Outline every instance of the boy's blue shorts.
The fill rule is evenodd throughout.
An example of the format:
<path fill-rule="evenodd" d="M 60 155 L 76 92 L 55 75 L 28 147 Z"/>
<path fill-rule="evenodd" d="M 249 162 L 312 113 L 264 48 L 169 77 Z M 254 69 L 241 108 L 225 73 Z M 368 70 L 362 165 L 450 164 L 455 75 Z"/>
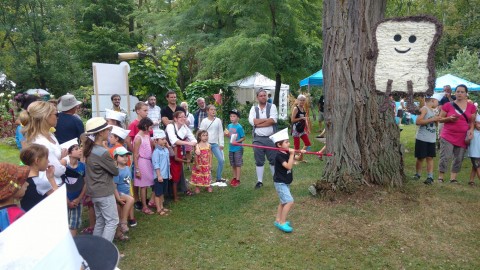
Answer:
<path fill-rule="evenodd" d="M 274 182 L 274 185 L 280 200 L 281 205 L 282 204 L 286 204 L 294 201 L 294 200 L 290 192 L 289 185 L 284 183 L 282 183 Z"/>

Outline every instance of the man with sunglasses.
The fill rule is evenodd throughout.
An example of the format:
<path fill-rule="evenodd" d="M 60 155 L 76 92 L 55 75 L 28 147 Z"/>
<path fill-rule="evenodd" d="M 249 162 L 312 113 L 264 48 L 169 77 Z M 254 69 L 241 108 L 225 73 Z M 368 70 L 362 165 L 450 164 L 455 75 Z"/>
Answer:
<path fill-rule="evenodd" d="M 57 114 L 58 119 L 56 127 L 55 135 L 59 143 L 60 144 L 76 138 L 79 138 L 82 133 L 84 133 L 84 127 L 83 123 L 80 118 L 76 114 L 79 107 L 82 103 L 76 99 L 74 95 L 70 94 L 66 94 L 60 98 L 58 103 L 57 108 L 60 113 Z"/>

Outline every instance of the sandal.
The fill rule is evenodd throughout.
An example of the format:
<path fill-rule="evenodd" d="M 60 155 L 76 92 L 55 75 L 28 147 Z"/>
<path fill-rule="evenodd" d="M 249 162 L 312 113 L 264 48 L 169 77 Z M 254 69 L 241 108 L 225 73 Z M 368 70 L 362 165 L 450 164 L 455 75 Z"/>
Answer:
<path fill-rule="evenodd" d="M 117 235 L 113 238 L 116 240 L 124 242 L 129 240 L 129 237 L 125 235 L 122 233 L 119 235 Z"/>
<path fill-rule="evenodd" d="M 468 184 L 471 186 L 475 186 L 476 185 L 474 181 L 470 181 Z"/>
<path fill-rule="evenodd" d="M 208 187 L 207 190 L 207 192 L 212 193 L 213 191 L 212 187 Z"/>
<path fill-rule="evenodd" d="M 164 208 L 161 209 L 166 212 L 171 212 L 171 210 L 164 207 Z"/>
<path fill-rule="evenodd" d="M 151 201 L 148 203 L 148 207 L 152 208 L 156 208 L 155 202 Z"/>
<path fill-rule="evenodd" d="M 441 178 L 437 178 L 439 179 L 437 180 L 439 183 L 443 183 L 445 181 Z"/>
<path fill-rule="evenodd" d="M 185 195 L 189 196 L 193 196 L 195 194 L 191 192 L 193 191 L 187 190 L 185 193 Z"/>
<path fill-rule="evenodd" d="M 163 209 L 159 211 L 157 211 L 157 215 L 158 214 L 161 216 L 168 216 L 169 214 L 165 211 Z"/>
<path fill-rule="evenodd" d="M 459 182 L 455 179 L 453 179 L 449 181 L 451 182 L 449 183 L 455 183 L 455 184 Z"/>
<path fill-rule="evenodd" d="M 119 225 L 121 232 L 125 234 L 126 233 L 130 230 L 129 229 L 126 222 L 124 223 L 120 223 Z"/>
<path fill-rule="evenodd" d="M 143 208 L 142 211 L 144 214 L 151 215 L 155 213 L 148 208 Z"/>

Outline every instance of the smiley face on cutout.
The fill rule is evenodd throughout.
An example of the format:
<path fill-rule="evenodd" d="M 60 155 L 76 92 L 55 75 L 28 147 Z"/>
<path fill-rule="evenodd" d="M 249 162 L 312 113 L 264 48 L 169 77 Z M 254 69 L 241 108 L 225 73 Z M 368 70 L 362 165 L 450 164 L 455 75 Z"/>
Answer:
<path fill-rule="evenodd" d="M 378 24 L 374 31 L 376 42 L 376 47 L 375 82 L 376 90 L 380 92 L 386 92 L 387 84 L 388 80 L 392 80 L 392 87 L 391 92 L 402 92 L 407 93 L 407 82 L 410 81 L 413 86 L 413 94 L 432 92 L 434 85 L 434 65 L 433 60 L 435 47 L 441 34 L 441 27 L 434 17 L 408 17 L 386 20 Z"/>

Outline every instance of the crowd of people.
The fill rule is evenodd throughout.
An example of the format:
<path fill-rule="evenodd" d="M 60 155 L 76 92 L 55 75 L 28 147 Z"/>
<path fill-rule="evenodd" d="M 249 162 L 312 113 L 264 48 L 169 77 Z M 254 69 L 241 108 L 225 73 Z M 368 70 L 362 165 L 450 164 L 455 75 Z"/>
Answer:
<path fill-rule="evenodd" d="M 416 172 L 412 179 L 418 180 L 422 177 L 421 174 L 423 163 L 426 162 L 426 169 L 427 173 L 424 183 L 430 185 L 434 183 L 434 164 L 433 160 L 436 156 L 437 142 L 439 142 L 439 150 L 440 154 L 438 168 L 438 175 L 437 182 L 444 183 L 445 172 L 450 168 L 450 172 L 449 183 L 458 183 L 457 175 L 460 171 L 463 160 L 467 151 L 472 163 L 472 167 L 469 181 L 469 185 L 475 186 L 474 180 L 477 175 L 480 179 L 480 115 L 477 114 L 477 107 L 472 101 L 468 99 L 468 90 L 467 86 L 461 84 L 456 87 L 454 96 L 449 85 L 444 86 L 444 92 L 425 98 L 425 105 L 420 109 L 420 113 L 416 119 L 417 130 L 415 146 Z"/>
<path fill-rule="evenodd" d="M 105 117 L 93 117 L 84 124 L 76 112 L 83 103 L 70 94 L 63 95 L 57 103 L 31 99 L 20 104 L 23 109 L 19 116 L 20 124 L 17 133 L 17 141 L 23 166 L 0 163 L 0 209 L 3 218 L 0 222 L 1 231 L 61 186 L 66 184 L 69 225 L 72 235 L 76 235 L 80 229 L 83 207 L 88 209 L 88 226 L 81 232 L 100 236 L 110 241 L 114 239 L 121 241 L 128 240 L 128 231 L 137 225 L 134 208 L 144 214 L 166 216 L 171 214 L 167 201 L 178 202 L 182 196 L 190 196 L 204 191 L 213 192 L 212 186 L 228 186 L 237 187 L 241 182 L 243 159 L 242 143 L 245 139 L 245 131 L 239 121 L 242 116 L 237 109 L 229 110 L 230 123 L 225 127 L 221 119 L 217 117 L 215 105 L 206 105 L 204 98 L 197 99 L 198 110 L 189 113 L 187 102 L 177 103 L 176 92 L 168 91 L 165 96 L 167 104 L 163 109 L 156 105 L 156 97 L 151 94 L 145 102 L 140 102 L 135 105 L 136 118 L 130 122 L 127 111 L 121 107 L 121 98 L 118 94 L 111 97 L 112 107 L 106 109 Z M 437 181 L 442 183 L 450 165 L 450 183 L 458 183 L 457 176 L 467 149 L 472 163 L 469 185 L 474 185 L 475 176 L 480 176 L 480 119 L 475 105 L 468 101 L 466 85 L 458 85 L 453 96 L 449 86 L 445 87 L 444 93 L 425 98 L 425 104 L 416 118 L 417 130 L 415 147 L 416 167 L 415 179 L 420 180 L 424 161 L 427 169 L 425 184 L 432 184 L 434 180 L 434 168 L 433 159 L 436 155 L 437 135 L 440 147 L 440 155 Z M 278 111 L 275 105 L 269 102 L 267 91 L 261 89 L 256 93 L 257 105 L 252 106 L 248 115 L 248 121 L 253 127 L 253 151 L 255 163 L 256 179 L 255 189 L 263 188 L 264 165 L 267 160 L 274 179 L 274 185 L 280 199 L 275 226 L 286 233 L 294 229 L 286 218 L 294 202 L 288 187 L 293 180 L 292 167 L 295 162 L 302 162 L 305 151 L 311 144 L 309 137 L 311 130 L 306 96 L 299 94 L 291 113 L 291 133 L 277 130 Z M 228 156 L 233 176 L 230 180 L 223 178 L 225 136 L 229 142 Z M 216 174 L 212 175 L 213 159 L 217 159 Z M 294 148 L 290 150 L 289 135 L 293 136 Z M 20 199 L 20 208 L 13 204 L 13 199 Z M 189 181 L 184 173 L 191 171 Z M 323 100 L 319 107 L 323 110 Z M 300 148 L 301 140 L 305 146 Z"/>
<path fill-rule="evenodd" d="M 198 111 L 189 113 L 186 101 L 177 106 L 176 92 L 168 91 L 165 96 L 167 104 L 163 109 L 156 105 L 156 96 L 150 95 L 146 101 L 135 104 L 136 118 L 130 122 L 127 111 L 121 107 L 121 96 L 111 95 L 112 108 L 105 108 L 105 117 L 94 117 L 83 123 L 77 112 L 82 103 L 70 94 L 63 95 L 57 102 L 34 100 L 22 103 L 17 139 L 21 160 L 24 166 L 1 163 L 0 168 L 2 175 L 1 188 L 10 191 L 1 193 L 0 210 L 6 214 L 6 222 L 1 222 L 1 231 L 60 187 L 66 184 L 69 228 L 73 237 L 79 233 L 83 208 L 88 209 L 88 226 L 81 233 L 100 236 L 110 241 L 116 240 L 121 241 L 128 240 L 128 231 L 137 225 L 134 208 L 144 214 L 166 216 L 171 214 L 167 201 L 178 202 L 182 196 L 189 196 L 203 192 L 213 192 L 213 185 L 238 187 L 241 182 L 241 169 L 243 165 L 243 150 L 242 143 L 245 139 L 245 130 L 239 122 L 241 115 L 238 109 L 229 110 L 230 123 L 225 126 L 221 119 L 217 117 L 215 105 L 206 105 L 204 98 L 197 99 Z M 257 177 L 256 189 L 263 187 L 263 169 L 266 157 L 269 163 L 281 201 L 278 214 L 274 224 L 282 231 L 289 232 L 293 230 L 285 216 L 294 201 L 291 195 L 285 195 L 291 180 L 291 157 L 294 152 L 284 141 L 288 141 L 288 135 L 279 142 L 275 139 L 277 116 L 277 107 L 268 101 L 266 91 L 262 89 L 257 92 L 258 105 L 251 107 L 248 119 L 253 128 L 253 145 L 284 148 L 285 155 L 278 166 L 276 162 L 277 151 L 254 148 Z M 295 148 L 299 149 L 300 137 L 309 147 L 307 117 L 304 106 L 305 96 L 300 96 L 292 118 L 294 125 Z M 228 180 L 223 177 L 225 136 L 229 144 L 228 156 L 234 177 Z M 216 173 L 212 174 L 213 158 L 217 160 Z M 13 205 L 13 199 L 20 199 L 20 208 Z M 191 171 L 190 180 L 185 175 L 187 170 Z M 16 170 L 8 176 L 3 173 Z"/>

